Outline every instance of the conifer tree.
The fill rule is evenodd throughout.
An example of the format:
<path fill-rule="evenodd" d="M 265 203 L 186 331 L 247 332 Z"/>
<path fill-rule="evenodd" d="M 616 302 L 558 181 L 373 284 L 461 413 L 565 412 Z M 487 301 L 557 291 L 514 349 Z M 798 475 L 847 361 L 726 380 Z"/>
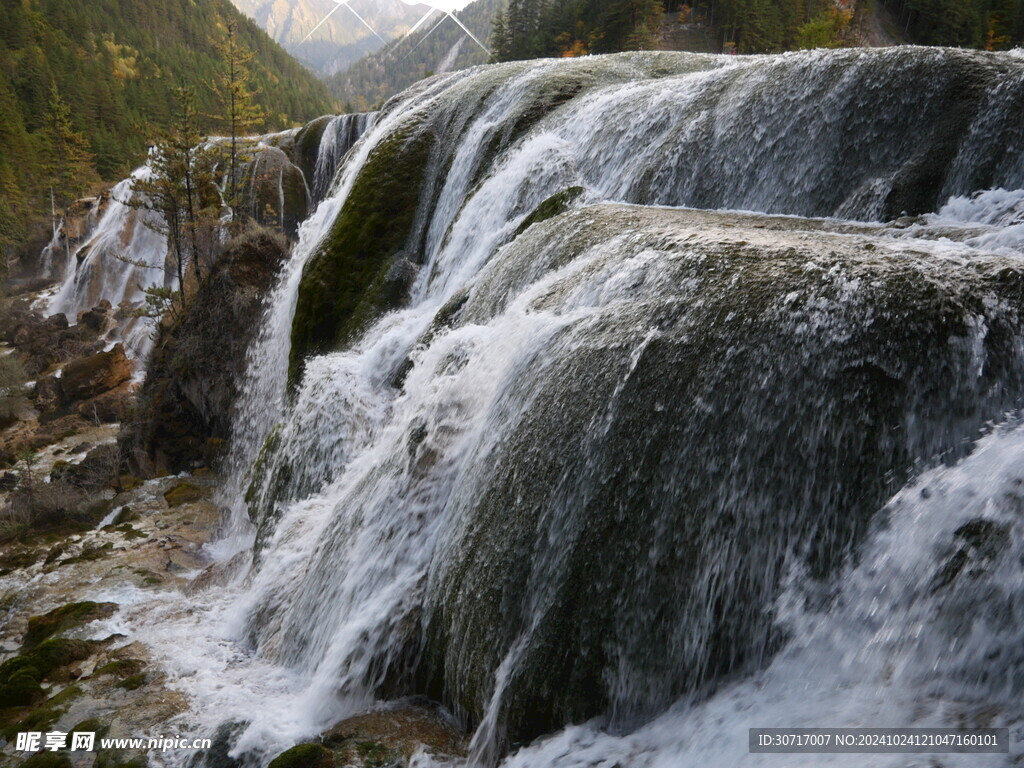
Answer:
<path fill-rule="evenodd" d="M 151 150 L 147 171 L 133 179 L 131 200 L 126 202 L 133 207 L 154 211 L 159 216 L 145 224 L 166 237 L 171 266 L 177 285 L 177 295 L 171 298 L 183 303 L 190 269 L 197 282 L 202 280 L 203 258 L 211 241 L 209 233 L 216 223 L 216 205 L 211 202 L 209 193 L 213 180 L 212 160 L 197 126 L 193 90 L 184 86 L 177 91 L 177 115 L 173 125 Z M 151 292 L 162 290 L 162 285 L 146 289 Z M 163 266 L 143 264 L 138 266 L 151 267 Z"/>
<path fill-rule="evenodd" d="M 83 135 L 75 131 L 72 125 L 70 108 L 63 99 L 55 82 L 52 82 L 43 132 L 46 149 L 46 175 L 56 203 L 62 209 L 84 193 L 98 179 L 87 143 Z"/>
<path fill-rule="evenodd" d="M 238 37 L 236 21 L 230 21 L 225 24 L 225 33 L 222 39 L 213 42 L 222 60 L 223 71 L 209 85 L 222 104 L 221 120 L 227 129 L 229 142 L 227 159 L 228 177 L 226 188 L 227 202 L 231 209 L 233 219 L 237 219 L 239 201 L 238 186 L 238 172 L 240 163 L 244 160 L 239 152 L 239 138 L 252 133 L 263 124 L 265 117 L 263 110 L 254 100 L 260 91 L 251 88 L 252 73 L 248 66 L 256 54 L 244 45 Z"/>

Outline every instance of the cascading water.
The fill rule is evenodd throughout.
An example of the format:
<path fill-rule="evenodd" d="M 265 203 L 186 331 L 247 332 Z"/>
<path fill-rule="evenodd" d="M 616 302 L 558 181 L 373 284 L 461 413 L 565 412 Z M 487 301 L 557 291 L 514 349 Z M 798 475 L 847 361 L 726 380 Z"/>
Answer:
<path fill-rule="evenodd" d="M 152 170 L 144 165 L 110 191 L 110 199 L 91 236 L 70 253 L 62 273 L 64 277 L 62 284 L 49 302 L 47 309 L 49 314 L 64 313 L 72 323 L 79 313 L 95 306 L 105 298 L 114 306 L 131 305 L 141 300 L 143 288 L 154 283 L 161 285 L 169 284 L 169 275 L 166 268 L 167 250 L 165 237 L 159 232 L 159 217 L 154 212 L 128 204 L 132 196 L 133 179 L 146 177 Z M 149 329 L 136 318 L 128 318 L 120 333 L 133 357 L 144 359 L 150 346 Z"/>
<path fill-rule="evenodd" d="M 331 193 L 304 225 L 253 351 L 227 468 L 237 550 L 252 543 L 245 508 L 256 526 L 253 566 L 232 588 L 206 595 L 191 618 L 162 623 L 152 641 L 195 700 L 194 718 L 246 721 L 234 751 L 257 762 L 379 699 L 418 693 L 444 700 L 475 731 L 469 764 L 519 766 L 770 764 L 744 751 L 749 726 L 1023 723 L 1019 702 L 1019 473 L 1022 439 L 1012 420 L 1024 393 L 1021 125 L 1012 106 L 1024 99 L 1024 61 L 1018 55 L 904 48 L 744 57 L 638 54 L 484 67 L 427 81 L 389 103 L 343 162 Z M 175 653 L 183 637 L 202 648 L 187 660 Z M 827 756 L 835 766 L 861 764 L 852 756 Z"/>
<path fill-rule="evenodd" d="M 168 264 L 166 241 L 159 212 L 128 204 L 134 194 L 132 180 L 146 178 L 152 171 L 148 164 L 134 171 L 131 177 L 114 186 L 104 198 L 91 203 L 82 216 L 77 211 L 60 225 L 41 257 L 44 276 L 61 278 L 62 283 L 46 305 L 49 314 L 64 313 L 74 323 L 76 316 L 106 298 L 113 305 L 130 307 L 142 301 L 144 288 L 152 284 L 171 285 L 173 265 Z M 309 207 L 322 199 L 342 158 L 372 122 L 374 113 L 321 117 L 327 127 L 318 135 L 308 181 L 301 167 L 292 162 L 297 129 L 251 138 L 255 153 L 243 166 L 246 211 L 255 219 L 292 235 Z M 144 360 L 151 344 L 150 329 L 137 319 L 125 316 L 118 331 L 136 360 Z"/>
<path fill-rule="evenodd" d="M 376 113 L 366 113 L 344 114 L 329 118 L 322 134 L 314 168 L 313 178 L 308 180 L 314 201 L 318 203 L 328 195 L 341 161 L 362 135 L 372 126 Z"/>

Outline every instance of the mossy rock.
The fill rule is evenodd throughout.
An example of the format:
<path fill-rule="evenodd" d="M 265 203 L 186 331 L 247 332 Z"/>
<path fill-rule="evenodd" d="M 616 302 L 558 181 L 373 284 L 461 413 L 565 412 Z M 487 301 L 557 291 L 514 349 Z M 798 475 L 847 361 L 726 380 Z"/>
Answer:
<path fill-rule="evenodd" d="M 87 641 L 58 638 L 51 638 L 7 661 L 0 665 L 0 708 L 30 705 L 44 697 L 45 693 L 38 683 L 52 676 L 60 669 L 88 657 L 93 651 L 96 644 Z"/>
<path fill-rule="evenodd" d="M 296 134 L 292 150 L 291 160 L 301 169 L 308 183 L 312 186 L 321 144 L 325 130 L 333 119 L 334 115 L 326 115 L 315 119 L 303 126 Z"/>
<path fill-rule="evenodd" d="M 86 732 L 91 732 L 96 734 L 97 739 L 105 737 L 109 732 L 110 728 L 109 724 L 96 718 L 89 718 L 77 724 L 69 730 L 73 733 L 77 732 L 81 733 Z"/>
<path fill-rule="evenodd" d="M 580 186 L 571 186 L 547 198 L 541 203 L 524 219 L 515 232 L 516 237 L 533 225 L 550 219 L 566 211 L 584 192 L 584 188 Z"/>
<path fill-rule="evenodd" d="M 531 227 L 501 252 L 463 309 L 465 321 L 485 323 L 499 305 L 487 280 L 507 291 L 521 273 L 542 274 L 586 253 L 589 265 L 564 277 L 530 305 L 532 310 L 557 312 L 590 281 L 651 258 L 647 276 L 586 320 L 586 331 L 564 331 L 581 343 L 554 342 L 544 350 L 545 376 L 525 378 L 507 387 L 516 417 L 481 461 L 479 484 L 448 512 L 458 525 L 434 557 L 425 618 L 424 691 L 478 722 L 493 707 L 494 680 L 505 659 L 516 658 L 503 683 L 497 728 L 507 735 L 502 750 L 595 715 L 639 721 L 686 695 L 699 698 L 720 681 L 750 672 L 766 662 L 785 639 L 771 613 L 787 569 L 798 564 L 814 579 L 832 579 L 868 531 L 873 516 L 916 468 L 939 457 L 956 462 L 986 423 L 1015 408 L 1024 383 L 1024 276 L 1010 260 L 977 255 L 960 263 L 908 250 L 878 257 L 853 237 L 818 231 L 815 224 L 695 212 L 591 205 Z M 609 239 L 628 232 L 614 253 L 607 250 Z"/>
<path fill-rule="evenodd" d="M 292 328 L 289 364 L 289 382 L 293 385 L 299 380 L 306 357 L 342 347 L 354 340 L 371 321 L 402 301 L 387 292 L 386 276 L 396 256 L 405 248 L 412 233 L 421 191 L 437 136 L 431 128 L 410 123 L 382 140 L 369 156 L 320 250 L 310 258 L 303 271 Z"/>
<path fill-rule="evenodd" d="M 333 753 L 319 743 L 308 743 L 295 746 L 280 754 L 271 761 L 267 768 L 333 768 L 334 764 Z"/>
<path fill-rule="evenodd" d="M 93 673 L 94 678 L 109 675 L 124 679 L 139 673 L 146 665 L 142 660 L 136 659 L 115 659 L 95 669 Z"/>
<path fill-rule="evenodd" d="M 27 631 L 23 641 L 23 648 L 32 648 L 53 635 L 83 624 L 109 617 L 117 610 L 117 603 L 97 603 L 90 600 L 61 606 L 41 616 L 29 617 Z"/>
<path fill-rule="evenodd" d="M 170 508 L 175 508 L 185 504 L 189 504 L 197 502 L 207 497 L 208 493 L 207 489 L 187 481 L 183 481 L 164 493 L 164 498 Z"/>
<path fill-rule="evenodd" d="M 3 732 L 4 738 L 13 739 L 18 732 L 35 731 L 46 731 L 66 712 L 70 703 L 84 693 L 81 687 L 77 685 L 69 685 L 52 697 L 46 700 L 39 706 L 12 724 L 6 726 Z"/>
<path fill-rule="evenodd" d="M 91 544 L 86 545 L 78 555 L 59 561 L 58 566 L 63 566 L 81 562 L 88 562 L 102 559 L 109 556 L 113 549 L 113 542 L 107 542 L 99 546 Z"/>
<path fill-rule="evenodd" d="M 439 757 L 463 758 L 466 754 L 467 742 L 466 736 L 450 717 L 431 702 L 426 702 L 423 706 L 413 705 L 399 708 L 370 711 L 349 718 L 336 724 L 322 735 L 322 743 L 334 752 L 338 765 L 382 766 L 402 764 L 420 751 Z"/>
<path fill-rule="evenodd" d="M 131 675 L 120 681 L 115 686 L 128 691 L 133 691 L 141 687 L 146 684 L 147 680 L 145 675 L 141 673 Z"/>

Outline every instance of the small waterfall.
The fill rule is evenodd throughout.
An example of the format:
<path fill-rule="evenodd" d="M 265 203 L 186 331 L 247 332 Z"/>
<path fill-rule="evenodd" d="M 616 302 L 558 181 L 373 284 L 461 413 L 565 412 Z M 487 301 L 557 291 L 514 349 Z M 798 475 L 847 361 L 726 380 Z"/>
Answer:
<path fill-rule="evenodd" d="M 1024 281 L 1016 102 L 1024 97 L 1024 61 L 1018 55 L 904 48 L 741 57 L 648 53 L 485 66 L 428 80 L 389 102 L 343 159 L 331 189 L 305 224 L 252 351 L 234 428 L 226 493 L 236 534 L 227 550 L 253 546 L 252 570 L 204 608 L 218 639 L 252 660 L 217 671 L 229 682 L 213 692 L 182 682 L 196 697 L 195 717 L 247 720 L 236 750 L 262 760 L 376 700 L 414 693 L 440 698 L 474 729 L 471 765 L 679 765 L 679 754 L 719 766 L 739 763 L 710 733 L 751 726 L 741 707 L 811 725 L 822 712 L 848 715 L 843 724 L 916 724 L 966 713 L 988 696 L 1004 722 L 1024 717 L 1011 695 L 990 686 L 993 648 L 1016 665 L 1009 628 L 993 626 L 987 640 L 945 623 L 943 604 L 969 607 L 985 585 L 1016 606 L 1011 512 L 989 513 L 985 501 L 1013 484 L 1020 435 L 990 425 L 1012 419 L 1024 394 Z M 334 345 L 307 346 L 301 376 L 288 383 L 300 312 L 331 310 L 361 277 L 353 271 L 333 284 L 326 265 L 343 250 L 338 222 L 354 222 L 369 241 L 402 222 L 398 247 L 359 253 L 368 295 L 400 269 L 411 273 L 407 292 Z M 352 213 L 391 177 L 415 186 L 415 202 L 368 221 Z M 952 643 L 962 651 L 948 677 L 928 665 Z M 846 709 L 830 682 L 857 693 Z M 506 758 L 510 748 L 556 733 Z M 267 664 L 280 675 L 267 690 Z"/>
<path fill-rule="evenodd" d="M 328 196 L 342 160 L 360 137 L 372 126 L 376 113 L 355 113 L 331 117 L 324 128 L 315 163 L 311 190 L 313 199 L 317 204 Z"/>
<path fill-rule="evenodd" d="M 41 276 L 56 280 L 63 280 L 70 265 L 75 266 L 71 256 L 91 236 L 100 220 L 109 200 L 109 193 L 93 198 L 87 198 L 76 201 L 55 230 L 50 242 L 44 249 L 40 257 Z"/>
<path fill-rule="evenodd" d="M 63 282 L 48 304 L 47 311 L 51 314 L 63 313 L 74 323 L 79 313 L 95 306 L 104 298 L 116 307 L 130 307 L 142 299 L 142 290 L 150 284 L 169 285 L 166 239 L 159 231 L 159 217 L 154 212 L 128 204 L 132 196 L 133 179 L 146 177 L 151 172 L 147 165 L 133 172 L 132 176 L 114 186 L 104 211 L 91 236 L 75 249 L 65 269 Z M 150 347 L 149 330 L 138 318 L 125 317 L 121 334 L 134 358 L 144 359 Z"/>
<path fill-rule="evenodd" d="M 44 276 L 62 279 L 59 287 L 47 306 L 48 313 L 64 313 L 72 323 L 79 313 L 95 306 L 102 298 L 127 309 L 141 302 L 143 289 L 152 284 L 170 285 L 172 281 L 159 213 L 130 205 L 133 179 L 145 178 L 152 170 L 145 164 L 101 197 L 76 202 L 41 255 Z M 299 222 L 305 218 L 313 192 L 307 188 L 299 165 L 293 164 L 296 130 L 247 139 L 255 146 L 254 157 L 244 168 L 247 211 L 257 220 L 294 236 Z M 321 118 L 327 123 L 316 150 L 314 188 L 319 190 L 318 202 L 331 185 L 337 165 L 359 137 L 373 123 L 374 112 Z M 151 344 L 150 329 L 141 320 L 125 316 L 119 333 L 136 359 L 144 360 Z M 210 147 L 224 139 L 210 138 Z"/>

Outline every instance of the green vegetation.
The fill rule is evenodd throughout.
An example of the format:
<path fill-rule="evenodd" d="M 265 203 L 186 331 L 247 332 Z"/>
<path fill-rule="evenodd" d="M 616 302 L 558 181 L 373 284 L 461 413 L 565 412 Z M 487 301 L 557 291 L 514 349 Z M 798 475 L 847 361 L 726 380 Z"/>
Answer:
<path fill-rule="evenodd" d="M 884 0 L 884 4 L 895 14 L 914 42 L 929 45 L 944 45 L 999 50 L 1008 49 L 1024 41 L 1024 0 Z"/>
<path fill-rule="evenodd" d="M 40 616 L 33 616 L 29 618 L 27 631 L 23 643 L 25 648 L 34 647 L 53 635 L 83 624 L 103 618 L 109 617 L 116 609 L 116 603 L 98 603 L 90 601 L 66 604 Z"/>
<path fill-rule="evenodd" d="M 539 223 L 554 217 L 564 212 L 581 196 L 584 191 L 583 187 L 577 186 L 571 186 L 549 197 L 540 203 L 523 221 L 517 229 L 515 236 L 517 236 L 534 224 Z"/>
<path fill-rule="evenodd" d="M 321 249 L 306 265 L 299 288 L 299 297 L 292 326 L 289 377 L 292 384 L 299 380 L 305 357 L 343 346 L 383 311 L 394 307 L 402 299 L 389 289 L 386 275 L 410 236 L 429 156 L 437 140 L 434 131 L 415 125 L 408 125 L 393 132 L 378 145 L 365 164 Z"/>
<path fill-rule="evenodd" d="M 26 0 L 0 3 L 0 109 L 0 247 L 0 263 L 38 250 L 50 236 L 51 186 L 57 212 L 67 202 L 100 184 L 122 178 L 144 158 L 147 145 L 156 139 L 160 130 L 171 125 L 178 112 L 177 88 L 193 88 L 197 115 L 205 116 L 198 127 L 205 133 L 218 131 L 221 123 L 207 116 L 222 114 L 222 104 L 210 85 L 222 78 L 222 57 L 217 48 L 232 25 L 239 44 L 256 53 L 250 65 L 253 79 L 261 84 L 253 102 L 264 109 L 268 129 L 287 127 L 332 110 L 327 89 L 225 0 L 95 0 L 85 3 L 70 0 Z"/>
<path fill-rule="evenodd" d="M 59 669 L 89 656 L 94 645 L 87 641 L 53 638 L 43 642 L 37 647 L 24 652 L 0 665 L 0 708 L 29 705 L 43 698 L 44 694 L 39 682 L 52 675 Z"/>
<path fill-rule="evenodd" d="M 186 504 L 194 503 L 204 498 L 208 495 L 208 490 L 187 481 L 183 481 L 175 486 L 163 495 L 169 507 L 174 508 Z"/>
<path fill-rule="evenodd" d="M 315 743 L 299 744 L 287 750 L 273 759 L 267 768 L 332 768 L 334 764 L 333 753 L 320 744 Z"/>
<path fill-rule="evenodd" d="M 801 0 L 707 0 L 701 3 L 678 0 L 566 0 L 546 3 L 541 0 L 508 0 L 506 7 L 494 17 L 492 44 L 496 58 L 501 61 L 550 56 L 567 56 L 658 48 L 660 27 L 666 19 L 697 24 L 706 29 L 724 52 L 758 53 L 856 44 L 857 16 L 874 12 L 873 3 L 881 3 L 898 18 L 899 26 L 913 42 L 929 45 L 963 46 L 993 50 L 1006 49 L 1024 40 L 1024 0 Z"/>

